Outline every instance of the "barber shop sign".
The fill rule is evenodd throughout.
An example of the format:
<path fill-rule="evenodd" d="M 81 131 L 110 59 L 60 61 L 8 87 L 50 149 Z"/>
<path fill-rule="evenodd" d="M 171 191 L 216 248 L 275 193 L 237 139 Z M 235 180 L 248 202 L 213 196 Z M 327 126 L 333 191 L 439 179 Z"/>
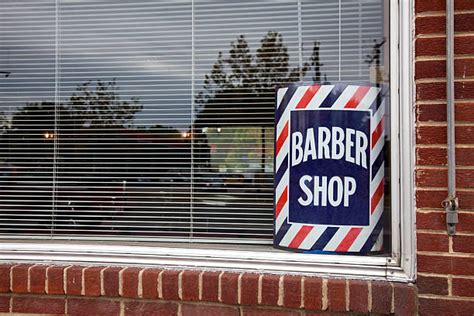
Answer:
<path fill-rule="evenodd" d="M 311 252 L 364 253 L 381 251 L 383 246 L 383 225 L 382 221 L 384 186 L 384 97 L 386 90 L 380 86 L 337 84 L 335 85 L 290 86 L 278 89 L 276 98 L 275 147 L 275 212 L 274 245 L 279 248 L 285 248 Z"/>

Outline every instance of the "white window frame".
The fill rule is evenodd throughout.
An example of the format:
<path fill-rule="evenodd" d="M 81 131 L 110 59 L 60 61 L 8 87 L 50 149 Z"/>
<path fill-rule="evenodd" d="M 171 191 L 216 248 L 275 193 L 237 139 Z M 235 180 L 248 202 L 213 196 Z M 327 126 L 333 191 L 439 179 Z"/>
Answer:
<path fill-rule="evenodd" d="M 294 253 L 276 250 L 268 246 L 209 245 L 182 243 L 141 243 L 126 241 L 101 241 L 29 240 L 4 240 L 0 245 L 0 257 L 4 261 L 32 261 L 36 263 L 41 261 L 72 262 L 88 264 L 100 263 L 134 265 L 157 265 L 169 267 L 254 271 L 276 273 L 301 273 L 309 275 L 339 276 L 355 278 L 374 279 L 409 282 L 415 280 L 415 229 L 414 174 L 415 159 L 414 150 L 414 120 L 413 41 L 413 0 L 390 1 L 390 86 L 391 92 L 392 180 L 392 252 L 390 257 L 311 254 Z"/>

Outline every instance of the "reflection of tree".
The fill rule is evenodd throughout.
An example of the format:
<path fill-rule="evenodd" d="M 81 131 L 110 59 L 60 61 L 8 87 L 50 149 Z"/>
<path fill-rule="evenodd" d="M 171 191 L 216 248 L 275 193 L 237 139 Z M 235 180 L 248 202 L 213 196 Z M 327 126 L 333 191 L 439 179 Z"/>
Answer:
<path fill-rule="evenodd" d="M 142 105 L 138 103 L 138 99 L 133 97 L 130 101 L 125 101 L 121 99 L 118 93 L 119 89 L 115 81 L 105 82 L 98 80 L 94 88 L 91 84 L 91 81 L 79 85 L 69 100 L 68 107 L 73 118 L 80 126 L 89 127 L 107 127 L 120 126 L 124 127 L 129 126 L 136 113 L 142 109 Z"/>
<path fill-rule="evenodd" d="M 250 123 L 254 121 L 256 125 L 271 124 L 274 108 L 273 94 L 276 87 L 298 81 L 305 75 L 309 67 L 306 63 L 301 67 L 290 68 L 289 62 L 290 58 L 288 51 L 281 34 L 269 31 L 262 39 L 255 55 L 251 54 L 248 42 L 242 34 L 236 41 L 231 43 L 231 47 L 226 58 L 220 51 L 210 74 L 206 75 L 205 80 L 204 91 L 199 93 L 196 97 L 198 116 L 196 126 L 218 126 L 224 122 L 239 123 Z"/>

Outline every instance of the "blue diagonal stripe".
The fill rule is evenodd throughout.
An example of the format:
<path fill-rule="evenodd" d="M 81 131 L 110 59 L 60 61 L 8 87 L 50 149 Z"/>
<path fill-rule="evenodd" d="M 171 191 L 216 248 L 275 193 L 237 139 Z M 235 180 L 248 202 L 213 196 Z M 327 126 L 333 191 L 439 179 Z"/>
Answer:
<path fill-rule="evenodd" d="M 372 180 L 374 179 L 377 173 L 384 162 L 384 158 L 385 148 L 382 148 L 382 149 L 372 165 Z"/>
<path fill-rule="evenodd" d="M 324 248 L 327 244 L 333 237 L 339 229 L 340 228 L 334 227 L 328 227 L 320 237 L 311 248 L 311 250 L 323 250 Z"/>
<path fill-rule="evenodd" d="M 378 237 L 383 227 L 383 217 L 382 215 L 374 228 L 368 239 L 361 249 L 359 253 L 366 253 L 370 252 L 370 251 L 377 240 Z"/>
<path fill-rule="evenodd" d="M 287 223 L 286 218 L 285 220 L 280 228 L 278 232 L 275 232 L 274 241 L 274 245 L 278 247 L 281 241 L 288 231 L 292 225 Z"/>
<path fill-rule="evenodd" d="M 275 118 L 276 125 L 277 125 L 283 114 L 288 105 L 288 104 L 296 91 L 298 87 L 295 85 L 289 85 L 287 90 L 281 101 L 280 106 L 276 109 Z"/>
<path fill-rule="evenodd" d="M 335 84 L 334 87 L 319 107 L 320 108 L 328 108 L 332 107 L 334 103 L 337 99 L 340 96 L 347 86 L 347 84 Z"/>
<path fill-rule="evenodd" d="M 282 178 L 288 167 L 288 155 L 286 155 L 280 166 L 276 172 L 275 175 L 275 189 L 277 185 L 278 185 Z"/>

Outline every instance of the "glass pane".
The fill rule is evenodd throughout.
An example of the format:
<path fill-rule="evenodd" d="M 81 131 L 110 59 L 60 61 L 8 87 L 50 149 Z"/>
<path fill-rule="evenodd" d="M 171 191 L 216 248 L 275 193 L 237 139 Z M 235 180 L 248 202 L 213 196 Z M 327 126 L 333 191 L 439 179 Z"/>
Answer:
<path fill-rule="evenodd" d="M 1 122 L 0 175 L 0 234 L 18 234 L 33 235 L 39 233 L 50 234 L 51 220 L 54 151 L 55 85 L 55 10 L 54 1 L 31 2 L 5 0 L 0 3 L 0 118 Z"/>

